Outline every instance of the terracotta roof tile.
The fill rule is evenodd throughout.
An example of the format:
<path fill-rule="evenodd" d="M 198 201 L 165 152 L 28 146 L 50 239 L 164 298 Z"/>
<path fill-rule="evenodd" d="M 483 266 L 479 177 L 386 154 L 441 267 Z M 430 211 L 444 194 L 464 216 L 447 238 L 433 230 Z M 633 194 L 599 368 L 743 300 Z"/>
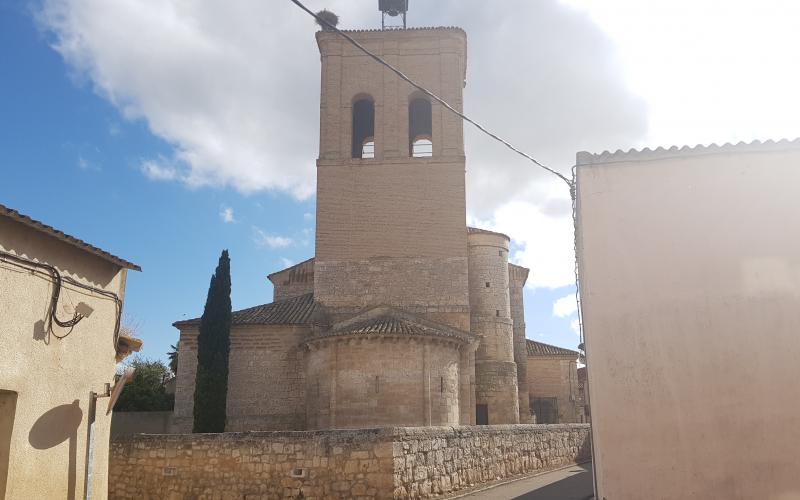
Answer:
<path fill-rule="evenodd" d="M 547 344 L 527 339 L 526 340 L 527 356 L 571 356 L 578 357 L 579 353 L 575 351 Z"/>
<path fill-rule="evenodd" d="M 377 311 L 367 312 L 367 317 L 362 320 L 355 318 L 334 326 L 331 330 L 319 334 L 318 338 L 352 335 L 397 335 L 420 336 L 432 336 L 449 338 L 467 341 L 471 338 L 470 334 L 445 325 L 440 325 L 423 319 L 410 317 L 408 314 L 380 306 Z"/>
<path fill-rule="evenodd" d="M 271 325 L 294 324 L 308 324 L 317 306 L 312 293 L 232 312 L 232 325 Z M 188 326 L 199 325 L 200 317 L 173 323 L 175 327 L 179 328 Z"/>
<path fill-rule="evenodd" d="M 0 204 L 0 215 L 4 215 L 16 221 L 60 240 L 95 255 L 120 267 L 130 269 L 141 272 L 141 268 L 137 265 L 107 252 L 84 241 L 63 232 L 10 208 Z"/>

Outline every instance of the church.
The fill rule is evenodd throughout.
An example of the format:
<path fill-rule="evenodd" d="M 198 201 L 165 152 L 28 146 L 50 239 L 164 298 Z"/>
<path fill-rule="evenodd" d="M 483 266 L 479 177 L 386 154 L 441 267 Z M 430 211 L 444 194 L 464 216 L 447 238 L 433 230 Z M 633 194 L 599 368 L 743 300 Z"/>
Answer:
<path fill-rule="evenodd" d="M 527 368 L 530 358 L 545 354 L 567 368 L 555 370 L 557 380 L 575 381 L 575 393 L 553 395 L 546 411 L 557 405 L 556 421 L 578 421 L 576 352 L 526 340 L 522 291 L 530 270 L 509 263 L 509 236 L 466 225 L 465 158 L 462 120 L 364 54 L 335 32 L 323 30 L 316 33 L 321 59 L 320 135 L 317 168 L 315 256 L 269 276 L 275 292 L 271 303 L 233 312 L 229 365 L 226 430 L 233 431 L 264 430 L 304 430 L 396 426 L 442 426 L 527 423 L 533 421 Z M 467 36 L 459 27 L 347 31 L 352 38 L 461 111 L 463 107 L 463 90 L 466 84 Z M 180 337 L 174 416 L 175 432 L 191 432 L 199 319 L 176 322 Z"/>

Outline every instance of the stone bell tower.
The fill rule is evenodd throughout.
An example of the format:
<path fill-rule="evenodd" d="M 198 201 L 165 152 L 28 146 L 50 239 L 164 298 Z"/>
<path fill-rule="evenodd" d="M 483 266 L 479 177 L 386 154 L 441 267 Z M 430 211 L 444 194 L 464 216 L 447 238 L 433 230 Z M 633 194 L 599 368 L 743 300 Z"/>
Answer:
<path fill-rule="evenodd" d="M 314 297 L 338 320 L 373 306 L 386 305 L 465 331 L 469 331 L 468 249 L 465 216 L 465 163 L 462 121 L 335 33 L 321 30 L 316 36 L 321 56 L 320 148 L 317 164 L 317 214 Z M 403 29 L 351 31 L 347 33 L 364 46 L 460 110 L 466 65 L 466 34 L 459 28 Z"/>

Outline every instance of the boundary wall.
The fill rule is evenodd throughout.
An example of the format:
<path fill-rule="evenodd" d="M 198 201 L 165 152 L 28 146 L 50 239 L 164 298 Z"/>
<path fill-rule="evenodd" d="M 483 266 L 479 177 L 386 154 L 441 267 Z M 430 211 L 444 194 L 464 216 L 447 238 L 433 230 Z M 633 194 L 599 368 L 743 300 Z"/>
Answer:
<path fill-rule="evenodd" d="M 224 499 L 321 498 L 350 499 L 429 498 L 449 494 L 483 484 L 590 460 L 589 424 L 561 424 L 557 425 L 520 425 L 390 428 L 341 430 L 257 432 L 213 434 L 139 435 L 112 441 L 109 477 L 109 499 Z"/>

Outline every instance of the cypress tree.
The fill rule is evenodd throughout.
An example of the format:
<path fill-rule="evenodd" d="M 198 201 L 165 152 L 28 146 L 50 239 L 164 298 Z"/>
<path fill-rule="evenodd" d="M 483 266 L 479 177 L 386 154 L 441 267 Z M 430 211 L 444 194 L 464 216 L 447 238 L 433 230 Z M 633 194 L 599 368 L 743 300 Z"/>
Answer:
<path fill-rule="evenodd" d="M 207 298 L 199 329 L 196 379 L 194 397 L 194 410 L 193 433 L 207 433 L 224 432 L 225 428 L 231 316 L 231 306 L 230 293 L 231 289 L 230 262 L 227 249 L 222 251 L 217 268 L 211 279 Z"/>

